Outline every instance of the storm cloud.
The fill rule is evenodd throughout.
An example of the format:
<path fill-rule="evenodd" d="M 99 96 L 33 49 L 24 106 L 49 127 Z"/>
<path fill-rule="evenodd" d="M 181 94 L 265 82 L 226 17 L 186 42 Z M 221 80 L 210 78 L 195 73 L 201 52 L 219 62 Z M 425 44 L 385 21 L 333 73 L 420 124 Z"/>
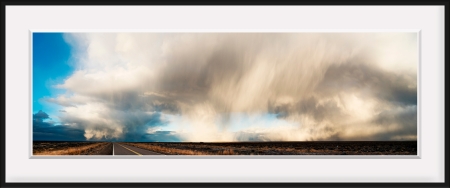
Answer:
<path fill-rule="evenodd" d="M 293 141 L 316 140 L 400 140 L 417 138 L 417 70 L 418 58 L 417 33 L 117 33 L 67 33 L 66 40 L 76 49 L 72 61 L 76 71 L 56 87 L 65 90 L 66 94 L 44 99 L 49 102 L 61 105 L 65 112 L 58 114 L 60 121 L 82 128 L 86 139 L 132 139 L 145 137 L 156 128 L 166 131 L 152 136 L 155 141 L 171 134 L 170 140 L 191 141 L 222 141 L 273 140 Z M 247 124 L 241 124 L 242 118 L 246 119 Z M 268 124 L 267 118 L 275 116 Z"/>
<path fill-rule="evenodd" d="M 85 139 L 84 135 L 83 137 L 84 130 L 62 125 L 55 125 L 55 122 L 51 121 L 45 121 L 50 118 L 48 114 L 41 110 L 34 114 L 33 115 L 33 140 L 36 141 L 80 141 Z"/>

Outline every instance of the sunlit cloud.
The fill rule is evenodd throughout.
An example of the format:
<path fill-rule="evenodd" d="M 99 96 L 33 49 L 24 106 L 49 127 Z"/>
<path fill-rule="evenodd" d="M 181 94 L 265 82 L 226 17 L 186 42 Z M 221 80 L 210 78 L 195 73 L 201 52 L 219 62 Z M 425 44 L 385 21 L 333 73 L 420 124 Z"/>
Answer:
<path fill-rule="evenodd" d="M 112 139 L 129 139 L 150 134 L 159 134 L 158 139 L 169 134 L 182 141 L 246 141 L 250 140 L 271 141 L 344 140 L 408 140 L 417 138 L 417 72 L 418 56 L 417 33 L 169 33 L 165 34 L 151 33 L 67 33 L 64 38 L 75 48 L 72 63 L 76 70 L 64 82 L 54 86 L 67 92 L 44 100 L 60 105 L 62 110 L 57 116 L 61 122 L 73 125 L 84 131 L 84 136 L 87 140 Z"/>

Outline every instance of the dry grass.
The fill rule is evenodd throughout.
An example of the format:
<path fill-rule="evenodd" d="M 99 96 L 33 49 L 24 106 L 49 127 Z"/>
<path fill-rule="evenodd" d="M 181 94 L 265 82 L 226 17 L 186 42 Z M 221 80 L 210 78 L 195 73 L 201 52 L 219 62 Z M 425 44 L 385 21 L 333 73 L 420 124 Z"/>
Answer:
<path fill-rule="evenodd" d="M 170 147 L 171 146 L 161 146 L 156 144 L 144 143 L 125 143 L 127 144 L 136 147 L 153 151 L 164 154 L 171 155 L 244 155 L 253 154 L 258 155 L 259 153 L 276 152 L 281 152 L 286 149 L 273 149 L 266 146 L 266 147 L 255 149 L 256 148 L 239 147 L 241 148 L 225 147 L 217 146 L 197 145 L 199 146 L 194 145 L 190 145 L 190 148 L 183 149 Z M 212 151 L 200 151 L 195 149 L 203 149 L 208 148 L 212 149 Z M 291 151 L 296 149 L 290 149 Z"/>
<path fill-rule="evenodd" d="M 222 151 L 222 155 L 235 155 L 235 154 L 234 150 L 230 149 L 227 149 Z"/>
<path fill-rule="evenodd" d="M 89 145 L 77 147 L 73 147 L 62 149 L 51 151 L 43 150 L 45 151 L 34 152 L 33 155 L 82 155 L 80 154 L 85 153 L 89 150 L 99 147 L 104 147 L 109 143 L 94 143 Z"/>
<path fill-rule="evenodd" d="M 149 150 L 168 155 L 417 155 L 417 145 L 415 141 L 397 142 L 361 142 L 355 141 L 353 142 L 266 142 L 244 143 L 154 143 L 126 143 L 126 144 L 140 148 Z"/>
<path fill-rule="evenodd" d="M 231 148 L 225 148 L 217 149 L 217 150 L 213 152 L 201 151 L 190 149 L 182 149 L 176 148 L 164 147 L 157 145 L 148 144 L 142 143 L 126 143 L 126 144 L 143 149 L 145 149 L 164 154 L 171 155 L 236 155 L 237 153 Z"/>

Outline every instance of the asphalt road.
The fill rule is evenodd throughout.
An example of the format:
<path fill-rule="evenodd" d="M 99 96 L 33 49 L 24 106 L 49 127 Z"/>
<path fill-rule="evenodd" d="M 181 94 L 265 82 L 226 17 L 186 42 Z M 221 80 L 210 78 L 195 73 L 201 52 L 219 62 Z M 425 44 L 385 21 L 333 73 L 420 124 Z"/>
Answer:
<path fill-rule="evenodd" d="M 162 155 L 162 154 L 147 150 L 131 146 L 123 144 L 115 143 L 113 143 L 113 155 Z"/>

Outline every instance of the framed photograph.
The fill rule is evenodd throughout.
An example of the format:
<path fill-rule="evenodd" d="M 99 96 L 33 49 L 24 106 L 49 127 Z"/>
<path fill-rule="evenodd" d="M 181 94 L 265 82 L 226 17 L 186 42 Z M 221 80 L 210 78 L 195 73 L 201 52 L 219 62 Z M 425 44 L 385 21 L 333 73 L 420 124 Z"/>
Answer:
<path fill-rule="evenodd" d="M 445 60 L 444 35 L 445 5 L 408 6 L 15 6 L 5 4 L 5 75 L 5 142 L 3 146 L 5 170 L 3 186 L 19 185 L 34 186 L 52 185 L 69 186 L 72 182 L 84 186 L 117 186 L 134 187 L 157 186 L 265 186 L 284 187 L 309 186 L 357 186 L 448 187 L 445 138 L 444 90 Z"/>
<path fill-rule="evenodd" d="M 32 112 L 32 156 L 103 155 L 115 156 L 174 155 L 198 155 L 202 156 L 231 155 L 237 156 L 244 155 L 294 156 L 299 155 L 384 155 L 417 156 L 417 90 L 419 51 L 419 31 L 391 32 L 276 32 L 152 33 L 148 32 L 110 33 L 54 33 L 32 31 Z"/>

